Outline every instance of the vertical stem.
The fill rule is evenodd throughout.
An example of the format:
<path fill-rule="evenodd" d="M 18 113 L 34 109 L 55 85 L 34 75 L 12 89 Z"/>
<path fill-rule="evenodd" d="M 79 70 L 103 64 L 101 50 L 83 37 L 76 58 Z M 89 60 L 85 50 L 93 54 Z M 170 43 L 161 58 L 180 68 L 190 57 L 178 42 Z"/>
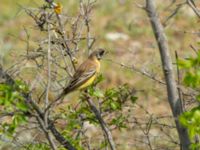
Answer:
<path fill-rule="evenodd" d="M 100 124 L 100 125 L 106 136 L 108 142 L 110 146 L 111 150 L 116 150 L 115 144 L 111 133 L 109 129 L 101 116 L 100 112 L 99 111 L 96 107 L 92 100 L 88 97 L 86 97 L 87 102 L 89 105 L 91 109 L 95 115 Z"/>
<path fill-rule="evenodd" d="M 51 136 L 51 135 L 48 130 L 47 130 L 43 121 L 38 115 L 36 118 L 41 128 L 45 134 L 46 137 L 49 142 L 51 149 L 56 150 L 57 148 Z"/>
<path fill-rule="evenodd" d="M 50 25 L 48 22 L 48 52 L 47 56 L 48 54 L 47 59 L 47 63 L 48 67 L 47 65 L 48 69 L 47 67 L 48 73 L 48 77 L 46 90 L 45 103 L 45 108 L 48 106 L 49 100 L 48 96 L 51 82 L 51 40 L 50 29 Z"/>
<path fill-rule="evenodd" d="M 51 40 L 50 29 L 50 25 L 48 22 L 48 44 L 47 59 L 47 72 L 48 70 L 47 83 L 46 91 L 45 100 L 45 109 L 48 107 L 49 103 L 49 92 L 51 81 Z M 44 115 L 44 119 L 45 127 L 48 127 L 48 119 L 49 111 L 46 111 Z M 48 18 L 47 19 L 48 21 Z"/>
<path fill-rule="evenodd" d="M 190 145 L 190 142 L 188 134 L 186 128 L 182 127 L 178 119 L 179 117 L 182 113 L 182 108 L 181 103 L 179 99 L 176 82 L 175 79 L 173 69 L 173 67 L 169 51 L 168 44 L 165 33 L 164 32 L 163 27 L 158 17 L 155 6 L 154 5 L 154 1 L 152 0 L 146 0 L 146 11 L 149 17 L 154 34 L 159 48 L 162 64 L 162 66 L 166 82 L 167 89 L 168 101 L 170 105 L 172 112 L 173 115 L 175 119 L 176 129 L 177 129 L 180 141 L 181 147 L 182 150 L 188 150 Z"/>
<path fill-rule="evenodd" d="M 61 21 L 61 16 L 58 14 L 56 14 L 57 20 L 61 31 L 61 35 L 63 39 L 63 43 L 65 48 L 66 48 L 66 51 L 69 56 L 74 70 L 76 70 L 75 63 L 74 65 L 73 59 L 74 59 L 71 52 L 69 47 L 67 43 L 67 38 L 65 34 L 65 31 L 63 25 Z"/>

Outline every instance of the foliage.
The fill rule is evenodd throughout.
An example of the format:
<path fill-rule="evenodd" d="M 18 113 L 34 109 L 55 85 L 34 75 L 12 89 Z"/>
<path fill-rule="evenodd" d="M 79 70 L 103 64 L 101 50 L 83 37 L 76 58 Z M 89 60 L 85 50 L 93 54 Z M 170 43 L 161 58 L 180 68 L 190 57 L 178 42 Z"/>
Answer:
<path fill-rule="evenodd" d="M 178 62 L 178 66 L 179 64 L 180 68 L 187 70 L 186 71 L 183 81 L 186 86 L 191 88 L 197 91 L 199 90 L 200 82 L 200 54 L 199 50 L 196 56 L 197 57 L 191 57 L 185 60 L 179 60 Z M 195 150 L 200 148 L 200 145 L 197 143 L 195 143 L 197 136 L 199 136 L 200 134 L 200 125 L 199 127 L 200 121 L 200 106 L 198 106 L 190 110 L 185 112 L 181 115 L 179 119 L 182 125 L 186 127 L 187 127 L 190 138 L 192 142 L 191 146 L 190 146 L 192 150 Z M 200 93 L 198 92 L 199 94 L 196 95 L 196 100 L 199 101 L 200 99 Z"/>
<path fill-rule="evenodd" d="M 21 149 L 23 150 L 49 150 L 50 148 L 47 144 L 43 143 L 30 143 L 32 144 L 27 144 L 23 146 L 25 147 Z"/>
<path fill-rule="evenodd" d="M 184 78 L 184 82 L 188 87 L 197 88 L 200 84 L 200 72 L 199 68 L 200 64 L 200 52 L 198 52 L 196 57 L 194 58 L 189 58 L 186 60 L 179 60 L 179 66 L 183 69 L 187 69 L 186 74 Z"/>
<path fill-rule="evenodd" d="M 10 120 L 4 121 L 6 122 L 1 122 L 1 126 L 0 131 L 1 134 L 5 134 L 8 136 L 12 137 L 16 130 L 19 126 L 26 123 L 27 121 L 27 119 L 26 114 L 28 110 L 28 106 L 25 101 L 22 95 L 23 92 L 23 94 L 28 92 L 28 88 L 25 84 L 20 81 L 16 81 L 13 85 L 1 84 L 0 85 L 0 109 L 2 109 L 1 114 L 2 115 L 6 115 L 10 116 Z"/>
<path fill-rule="evenodd" d="M 99 126 L 99 122 L 94 114 L 91 110 L 85 99 L 87 94 L 95 103 L 99 105 L 98 109 L 101 113 L 101 115 L 108 125 L 113 128 L 118 129 L 127 128 L 126 123 L 127 125 L 128 115 L 123 114 L 123 109 L 124 105 L 129 104 L 129 105 L 134 104 L 137 98 L 133 95 L 135 94 L 130 88 L 127 84 L 114 88 L 108 89 L 104 91 L 96 87 L 97 84 L 104 80 L 101 74 L 97 79 L 93 85 L 88 88 L 87 92 L 80 95 L 80 102 L 77 108 L 69 105 L 64 109 L 60 109 L 59 114 L 59 119 L 65 120 L 67 124 L 64 130 L 61 131 L 62 135 L 67 139 L 79 150 L 83 150 L 85 146 L 83 141 L 86 140 L 84 133 L 85 132 L 83 127 L 85 122 L 89 122 L 90 124 L 95 126 Z M 8 137 L 12 138 L 15 133 L 20 126 L 25 125 L 28 121 L 28 112 L 29 108 L 23 96 L 24 93 L 28 93 L 29 91 L 28 87 L 23 83 L 17 80 L 13 85 L 1 84 L 0 87 L 0 107 L 3 111 L 0 113 L 6 115 L 10 114 L 10 121 L 9 119 L 1 123 L 1 128 L 0 132 Z M 50 148 L 46 143 L 29 143 L 24 145 L 24 147 L 27 147 L 32 150 L 39 149 L 45 150 Z M 106 142 L 102 142 L 100 147 L 104 147 L 107 145 Z M 109 118 L 105 115 L 109 113 Z M 62 150 L 62 147 L 58 148 Z"/>

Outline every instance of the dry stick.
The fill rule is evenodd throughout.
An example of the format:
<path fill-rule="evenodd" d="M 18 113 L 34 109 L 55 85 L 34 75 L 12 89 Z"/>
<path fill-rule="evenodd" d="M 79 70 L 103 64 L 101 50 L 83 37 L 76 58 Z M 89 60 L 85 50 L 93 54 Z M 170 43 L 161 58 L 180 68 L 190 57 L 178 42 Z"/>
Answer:
<path fill-rule="evenodd" d="M 195 53 L 197 56 L 198 54 L 198 49 L 197 49 L 192 45 L 190 45 L 190 46 Z"/>
<path fill-rule="evenodd" d="M 146 11 L 150 20 L 155 37 L 158 45 L 161 57 L 162 65 L 167 87 L 168 102 L 169 102 L 174 118 L 175 118 L 176 128 L 178 132 L 179 137 L 182 150 L 188 150 L 190 145 L 190 142 L 189 137 L 187 131 L 187 129 L 181 126 L 180 122 L 178 120 L 179 117 L 182 113 L 182 107 L 178 96 L 177 87 L 175 79 L 173 72 L 173 67 L 169 51 L 167 40 L 165 34 L 163 30 L 163 27 L 158 17 L 155 6 L 154 5 L 154 1 L 152 0 L 146 0 Z"/>
<path fill-rule="evenodd" d="M 92 100 L 88 97 L 86 97 L 87 102 L 89 105 L 91 109 L 95 115 L 101 126 L 101 127 L 105 134 L 111 149 L 112 150 L 116 150 L 114 141 L 111 133 L 109 129 L 101 116 L 100 112 L 99 111 L 96 107 Z"/>
<path fill-rule="evenodd" d="M 180 85 L 181 81 L 180 72 L 178 64 L 178 54 L 176 50 L 175 53 L 176 61 L 177 75 L 177 81 L 178 87 Z M 183 93 L 181 92 L 181 88 L 179 87 L 177 88 L 180 102 L 182 107 L 182 111 L 185 111 L 186 110 L 183 99 Z"/>
<path fill-rule="evenodd" d="M 147 140 L 147 144 L 150 150 L 154 150 L 153 149 L 150 139 L 150 131 L 152 124 L 152 115 L 151 115 L 149 120 L 146 126 L 146 128 L 147 129 L 143 130 L 143 132 Z"/>
<path fill-rule="evenodd" d="M 47 65 L 48 76 L 47 79 L 48 77 L 47 81 L 45 100 L 45 110 L 48 106 L 49 102 L 49 92 L 51 81 L 51 36 L 50 29 L 50 25 L 48 22 L 48 44 L 47 59 L 47 63 L 48 67 Z M 48 123 L 49 125 L 48 121 L 49 115 L 49 111 L 46 111 L 44 114 L 44 126 L 43 128 L 43 124 L 40 123 L 41 127 L 43 130 L 47 138 L 50 142 L 49 142 L 52 146 L 52 140 L 51 140 L 52 138 L 50 133 L 49 135 L 49 131 L 44 129 L 48 128 Z M 40 119 L 39 121 L 40 117 L 38 120 L 39 123 Z M 55 144 L 53 145 L 54 147 L 55 145 Z"/>
<path fill-rule="evenodd" d="M 41 129 L 42 129 L 45 134 L 45 135 L 48 140 L 50 145 L 53 150 L 56 150 L 57 148 L 50 134 L 49 133 L 49 132 L 46 128 L 45 122 L 38 116 L 36 118 L 39 124 Z"/>
<path fill-rule="evenodd" d="M 159 83 L 160 84 L 165 85 L 167 84 L 163 81 L 157 78 L 153 75 L 147 72 L 141 70 L 135 67 L 134 65 L 130 66 L 126 65 L 122 63 L 117 62 L 110 59 L 103 59 L 105 60 L 113 63 L 122 67 L 126 69 L 131 70 L 144 76 L 150 79 Z"/>
<path fill-rule="evenodd" d="M 187 3 L 189 6 L 200 19 L 200 10 L 197 9 L 193 1 L 191 0 L 187 0 Z"/>
<path fill-rule="evenodd" d="M 166 26 L 168 21 L 174 17 L 181 9 L 186 3 L 187 2 L 183 2 L 183 3 L 177 5 L 176 9 L 164 20 L 163 24 L 164 28 Z"/>
<path fill-rule="evenodd" d="M 76 69 L 73 59 L 74 59 L 72 55 L 69 47 L 67 43 L 67 37 L 66 37 L 63 25 L 61 21 L 61 18 L 59 14 L 56 14 L 57 19 L 61 32 L 61 36 L 63 40 L 63 43 L 66 49 L 66 51 L 69 56 L 74 70 L 76 70 Z"/>
<path fill-rule="evenodd" d="M 48 77 L 47 81 L 45 97 L 45 109 L 47 108 L 49 103 L 49 99 L 48 94 L 49 96 L 49 91 L 51 83 L 51 36 L 50 29 L 50 25 L 48 22 L 48 44 L 47 59 L 47 63 L 48 67 L 47 65 L 48 76 L 47 79 Z M 45 125 L 47 128 L 48 124 L 48 119 L 49 111 L 46 111 L 44 114 Z"/>
<path fill-rule="evenodd" d="M 90 12 L 88 12 L 90 8 L 89 9 L 90 3 L 88 0 L 88 4 L 86 8 L 84 8 L 83 1 L 84 0 L 80 0 L 80 9 L 82 10 L 82 14 L 84 18 L 85 24 L 87 31 L 87 43 L 88 55 L 91 47 L 91 43 L 90 38 L 91 37 L 90 32 L 89 18 L 89 14 L 88 13 Z"/>
<path fill-rule="evenodd" d="M 47 58 L 47 67 L 48 75 L 47 79 L 48 77 L 47 82 L 46 90 L 45 101 L 45 109 L 48 105 L 49 101 L 49 97 L 48 97 L 51 81 L 51 38 L 50 29 L 50 25 L 48 22 L 48 43 Z"/>

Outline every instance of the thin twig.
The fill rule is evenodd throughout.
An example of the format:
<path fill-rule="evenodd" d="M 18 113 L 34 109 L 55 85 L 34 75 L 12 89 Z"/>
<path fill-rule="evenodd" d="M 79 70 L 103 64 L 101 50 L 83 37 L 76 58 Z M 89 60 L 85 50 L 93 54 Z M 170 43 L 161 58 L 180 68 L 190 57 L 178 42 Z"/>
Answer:
<path fill-rule="evenodd" d="M 45 134 L 45 135 L 48 140 L 50 145 L 53 150 L 56 150 L 57 148 L 50 134 L 49 133 L 49 132 L 46 128 L 45 122 L 43 122 L 43 121 L 38 115 L 36 118 L 41 128 Z"/>
<path fill-rule="evenodd" d="M 187 3 L 189 6 L 194 12 L 198 17 L 199 19 L 200 17 L 200 12 L 198 8 L 196 7 L 195 3 L 191 0 L 187 0 Z"/>
<path fill-rule="evenodd" d="M 153 75 L 145 71 L 143 71 L 135 67 L 134 65 L 130 66 L 126 65 L 122 63 L 117 62 L 110 59 L 103 59 L 105 60 L 113 63 L 122 67 L 133 71 L 149 78 L 150 79 L 155 81 L 159 83 L 160 84 L 165 85 L 167 84 L 163 81 L 157 78 Z"/>
<path fill-rule="evenodd" d="M 180 72 L 178 62 L 179 57 L 178 59 L 178 54 L 176 50 L 175 52 L 176 62 L 177 76 L 177 81 L 178 79 L 177 84 L 180 85 L 181 85 L 181 81 Z M 179 88 L 177 88 L 180 101 L 182 107 L 181 108 L 182 110 L 180 111 L 184 111 L 185 110 L 184 105 L 185 107 L 184 102 L 182 96 L 181 88 L 177 87 Z"/>
<path fill-rule="evenodd" d="M 51 41 L 50 43 L 51 39 L 50 26 L 49 22 L 48 24 L 48 46 L 47 61 L 47 70 L 48 72 L 47 79 L 48 77 L 47 82 L 46 90 L 45 103 L 45 109 L 48 105 L 49 101 L 48 94 L 49 96 L 49 91 L 51 83 Z"/>

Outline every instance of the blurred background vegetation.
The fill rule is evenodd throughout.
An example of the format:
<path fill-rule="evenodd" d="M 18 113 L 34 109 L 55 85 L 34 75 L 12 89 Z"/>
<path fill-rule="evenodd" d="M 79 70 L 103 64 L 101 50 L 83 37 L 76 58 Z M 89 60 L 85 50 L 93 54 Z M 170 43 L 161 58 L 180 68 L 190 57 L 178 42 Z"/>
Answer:
<path fill-rule="evenodd" d="M 117 63 L 130 66 L 133 65 L 143 70 L 152 71 L 159 75 L 162 74 L 159 55 L 156 43 L 153 37 L 153 34 L 146 13 L 135 5 L 136 2 L 143 4 L 143 1 L 119 0 L 101 0 L 96 2 L 96 3 L 91 16 L 91 22 L 92 26 L 91 31 L 92 35 L 97 39 L 94 46 L 95 48 L 100 47 L 106 48 L 109 52 L 105 59 L 111 59 Z M 24 52 L 23 50 L 27 48 L 25 43 L 26 35 L 24 28 L 28 28 L 32 39 L 36 41 L 38 40 L 38 32 L 35 32 L 36 28 L 33 24 L 32 20 L 23 12 L 21 7 L 36 7 L 42 4 L 43 0 L 34 1 L 30 0 L 20 0 L 16 1 L 10 0 L 2 0 L 2 4 L 0 6 L 1 11 L 0 20 L 0 55 L 5 65 L 8 66 L 12 64 L 17 59 L 17 55 Z M 128 83 L 137 89 L 145 90 L 143 91 L 141 100 L 150 105 L 155 104 L 151 102 L 154 101 L 157 103 L 164 102 L 165 96 L 164 94 L 160 95 L 163 89 L 153 81 L 136 73 L 130 69 L 123 68 L 122 66 L 104 59 L 103 64 L 102 72 L 106 78 L 101 87 L 111 87 L 119 84 Z M 180 11 L 173 19 L 169 21 L 166 27 L 166 30 L 172 55 L 174 56 L 174 50 L 178 51 L 180 57 L 186 57 L 192 55 L 193 52 L 189 46 L 197 44 L 199 38 L 198 34 L 192 34 L 198 27 L 199 23 L 198 23 L 195 15 L 191 9 L 185 6 Z M 78 12 L 79 6 L 78 1 L 70 0 L 67 1 L 63 0 L 59 0 L 63 5 L 64 13 L 70 16 L 72 16 Z M 163 22 L 167 16 L 171 14 L 173 7 L 169 9 L 162 9 L 167 7 L 171 1 L 167 0 L 163 6 L 161 1 L 157 0 L 159 13 Z M 143 85 L 150 85 L 144 87 Z M 154 108 L 150 106 L 149 109 Z M 35 46 L 33 43 L 31 46 Z"/>
<path fill-rule="evenodd" d="M 96 39 L 94 46 L 94 48 L 102 47 L 108 50 L 108 53 L 102 62 L 102 73 L 105 78 L 105 80 L 99 85 L 101 89 L 113 87 L 127 83 L 132 87 L 141 92 L 137 92 L 138 98 L 138 103 L 143 104 L 144 107 L 151 113 L 159 115 L 170 115 L 171 113 L 166 98 L 165 86 L 158 84 L 154 81 L 129 68 L 123 66 L 134 66 L 145 72 L 149 72 L 154 73 L 161 81 L 163 78 L 159 53 L 149 21 L 144 10 L 137 7 L 135 3 L 145 4 L 140 0 L 97 0 L 94 8 L 91 14 L 91 33 Z M 17 60 L 17 56 L 24 53 L 26 46 L 25 40 L 27 36 L 24 29 L 28 28 L 32 41 L 30 45 L 34 49 L 35 43 L 33 42 L 40 40 L 39 35 L 40 35 L 39 31 L 35 32 L 36 28 L 33 24 L 33 20 L 23 12 L 21 7 L 37 7 L 44 3 L 43 0 L 1 0 L 0 11 L 1 9 L 0 20 L 0 59 L 4 66 L 9 67 Z M 199 23 L 195 14 L 188 6 L 184 6 L 177 15 L 167 22 L 165 29 L 168 39 L 172 57 L 175 63 L 175 52 L 176 50 L 181 58 L 186 58 L 195 54 L 190 47 L 190 45 L 197 46 L 199 41 L 199 35 L 194 32 L 199 29 Z M 177 0 L 174 5 L 170 6 L 171 0 L 155 0 L 162 23 L 169 16 L 176 7 L 177 4 L 183 1 L 181 0 Z M 58 0 L 63 6 L 63 13 L 73 17 L 79 10 L 79 1 L 71 0 Z M 124 132 L 120 142 L 121 144 L 131 137 L 125 136 L 128 132 Z M 145 116 L 141 111 L 136 111 L 134 115 Z M 80 53 L 81 60 L 87 56 L 83 53 Z M 26 74 L 27 80 L 29 79 L 29 75 Z M 75 92 L 75 96 L 79 93 Z M 83 52 L 86 50 L 83 47 Z M 131 147 L 131 144 L 126 147 Z M 131 136 L 135 137 L 132 133 Z"/>

